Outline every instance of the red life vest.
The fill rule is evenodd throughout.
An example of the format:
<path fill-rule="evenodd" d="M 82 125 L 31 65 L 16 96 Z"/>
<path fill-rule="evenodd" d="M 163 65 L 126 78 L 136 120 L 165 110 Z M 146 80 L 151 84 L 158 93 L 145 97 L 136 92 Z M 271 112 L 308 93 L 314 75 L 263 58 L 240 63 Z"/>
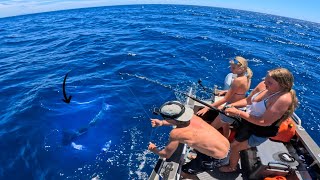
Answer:
<path fill-rule="evenodd" d="M 267 177 L 263 179 L 265 180 L 286 180 L 286 178 L 282 176 L 276 176 L 274 177 Z"/>

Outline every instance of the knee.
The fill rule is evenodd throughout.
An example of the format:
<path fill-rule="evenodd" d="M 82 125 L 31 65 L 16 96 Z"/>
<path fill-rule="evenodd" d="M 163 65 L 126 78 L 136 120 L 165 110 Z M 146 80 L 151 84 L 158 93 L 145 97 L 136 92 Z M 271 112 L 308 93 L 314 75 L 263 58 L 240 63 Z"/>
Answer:
<path fill-rule="evenodd" d="M 235 140 L 231 145 L 231 149 L 234 151 L 240 152 L 242 150 L 248 149 L 248 145 L 247 141 L 239 142 Z"/>
<path fill-rule="evenodd" d="M 221 124 L 222 122 L 220 118 L 217 118 L 220 116 L 216 117 L 212 123 L 211 122 L 211 126 L 215 127 L 216 128 L 220 126 L 221 126 Z"/>
<path fill-rule="evenodd" d="M 220 116 L 218 116 L 214 119 L 213 123 L 214 122 L 217 124 L 221 124 L 222 121 L 221 120 Z"/>
<path fill-rule="evenodd" d="M 230 150 L 231 149 L 233 151 L 239 151 L 237 149 L 239 145 L 240 142 L 236 141 L 233 141 L 231 144 Z"/>
<path fill-rule="evenodd" d="M 229 128 L 229 124 L 224 122 L 222 122 L 223 129 L 224 128 Z"/>

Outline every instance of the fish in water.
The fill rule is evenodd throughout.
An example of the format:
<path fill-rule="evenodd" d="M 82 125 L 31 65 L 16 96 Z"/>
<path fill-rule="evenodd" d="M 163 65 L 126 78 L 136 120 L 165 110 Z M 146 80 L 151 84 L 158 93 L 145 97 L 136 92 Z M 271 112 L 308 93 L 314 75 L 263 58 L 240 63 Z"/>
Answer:
<path fill-rule="evenodd" d="M 88 131 L 89 128 L 87 127 L 83 127 L 85 128 L 80 128 L 79 130 L 75 131 L 63 131 L 62 142 L 63 145 L 68 145 L 74 140 L 78 137 L 84 134 Z"/>
<path fill-rule="evenodd" d="M 104 116 L 106 111 L 109 110 L 111 105 L 104 103 L 101 110 L 99 112 L 88 124 L 86 127 L 83 127 L 77 130 L 67 131 L 63 131 L 62 136 L 62 145 L 68 145 L 77 138 L 82 135 L 88 132 L 89 128 L 95 125 L 98 119 L 102 119 Z"/>

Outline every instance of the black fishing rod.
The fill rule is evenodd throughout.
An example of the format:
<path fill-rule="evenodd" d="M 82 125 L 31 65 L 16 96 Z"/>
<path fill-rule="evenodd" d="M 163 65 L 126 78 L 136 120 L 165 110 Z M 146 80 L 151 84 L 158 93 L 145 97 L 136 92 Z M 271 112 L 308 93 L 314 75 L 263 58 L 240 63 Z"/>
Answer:
<path fill-rule="evenodd" d="M 154 83 L 171 90 L 175 92 L 183 95 L 190 98 L 191 99 L 203 105 L 208 107 L 213 110 L 218 111 L 220 113 L 232 118 L 237 119 L 237 118 L 232 116 L 228 116 L 225 112 L 219 109 L 214 107 L 207 103 L 192 96 L 187 94 L 184 92 L 177 90 L 176 90 L 169 85 L 163 84 L 157 81 L 150 79 L 146 77 L 135 75 L 136 74 L 122 73 L 121 72 L 118 74 L 122 75 L 126 75 L 132 77 L 138 78 L 141 79 Z"/>
<path fill-rule="evenodd" d="M 219 109 L 214 107 L 207 103 L 192 96 L 187 94 L 187 93 L 180 91 L 174 89 L 170 87 L 170 91 L 171 90 L 175 92 L 183 95 L 186 96 L 195 101 L 208 107 L 213 110 L 218 111 L 218 112 L 228 116 L 225 112 Z"/>
<path fill-rule="evenodd" d="M 205 92 L 211 93 L 215 90 L 213 89 L 211 89 L 207 87 L 206 87 L 202 84 L 202 80 L 200 78 L 198 81 L 198 85 L 200 85 L 203 89 Z"/>
<path fill-rule="evenodd" d="M 198 81 L 198 84 L 202 87 L 204 91 L 208 91 L 206 89 L 202 84 L 202 80 L 200 78 Z"/>

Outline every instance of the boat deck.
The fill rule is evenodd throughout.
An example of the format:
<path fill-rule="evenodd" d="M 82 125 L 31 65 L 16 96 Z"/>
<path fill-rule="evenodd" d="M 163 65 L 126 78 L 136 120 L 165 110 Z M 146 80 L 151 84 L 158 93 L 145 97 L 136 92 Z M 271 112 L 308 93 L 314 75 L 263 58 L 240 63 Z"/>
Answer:
<path fill-rule="evenodd" d="M 241 180 L 245 179 L 242 174 L 241 172 L 242 171 L 238 169 L 236 172 L 230 173 L 222 173 L 217 170 L 219 169 L 215 169 L 211 171 L 207 171 L 203 172 L 197 174 L 197 178 L 200 180 Z"/>
<path fill-rule="evenodd" d="M 269 140 L 256 147 L 241 152 L 237 171 L 230 173 L 223 173 L 216 169 L 199 172 L 195 175 L 191 176 L 184 176 L 183 172 L 181 172 L 182 165 L 189 161 L 188 156 L 190 148 L 183 144 L 180 144 L 178 148 L 172 156 L 172 157 L 166 160 L 164 159 L 159 159 L 149 179 L 150 180 L 168 179 L 169 180 L 189 179 L 210 180 L 237 180 L 260 179 L 264 179 L 261 177 L 272 177 L 276 175 L 286 176 L 287 179 L 306 180 L 320 179 L 320 149 L 319 147 L 300 124 L 301 120 L 295 115 L 293 118 L 297 124 L 296 135 L 289 143 L 274 142 Z M 287 154 L 293 157 L 294 161 L 282 161 L 280 155 L 281 154 Z M 202 105 L 189 99 L 188 104 L 192 104 L 195 108 L 196 112 Z M 241 167 L 242 164 L 245 167 Z M 310 162 L 306 161 L 309 159 Z M 216 97 L 217 99 L 221 97 Z"/>
<path fill-rule="evenodd" d="M 258 179 L 262 179 L 263 176 L 267 176 L 272 177 L 276 175 L 281 175 L 285 176 L 289 179 L 310 180 L 312 179 L 309 174 L 303 162 L 299 157 L 299 155 L 294 148 L 291 143 L 285 144 L 268 140 L 267 141 L 256 147 L 251 148 L 240 153 L 241 158 L 239 161 L 237 171 L 232 173 L 225 173 L 219 172 L 218 168 L 208 171 L 199 172 L 196 176 L 191 176 L 185 177 L 190 179 L 209 180 L 209 179 L 216 180 L 237 180 Z M 282 161 L 279 155 L 285 153 L 290 154 L 295 160 L 291 162 Z M 240 162 L 242 158 L 244 162 Z M 252 169 L 248 169 L 249 165 Z M 246 167 L 241 167 L 242 164 Z M 255 160 L 258 158 L 260 160 Z"/>

